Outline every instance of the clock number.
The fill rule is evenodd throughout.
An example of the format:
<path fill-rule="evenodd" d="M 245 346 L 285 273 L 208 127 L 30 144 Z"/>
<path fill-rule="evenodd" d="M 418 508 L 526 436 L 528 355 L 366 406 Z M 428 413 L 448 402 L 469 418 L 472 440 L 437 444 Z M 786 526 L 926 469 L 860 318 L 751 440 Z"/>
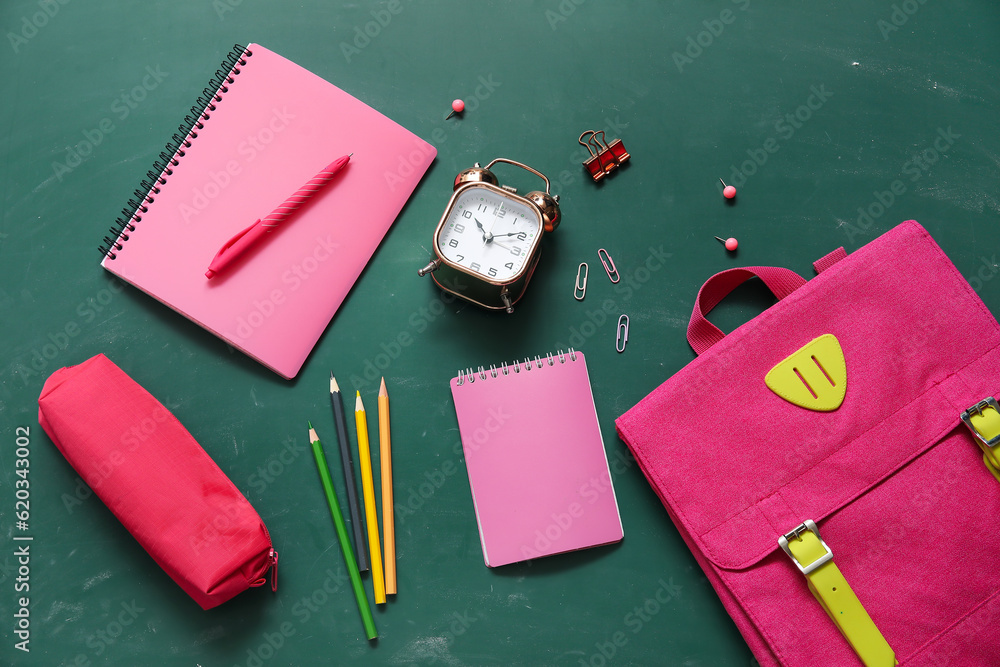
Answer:
<path fill-rule="evenodd" d="M 501 207 L 500 207 L 496 213 L 496 217 L 501 218 L 502 218 L 506 215 L 507 211 L 507 210 Z"/>
<path fill-rule="evenodd" d="M 520 247 L 514 246 L 512 250 L 511 249 L 511 253 L 518 256 L 522 253 L 522 249 Z"/>
<path fill-rule="evenodd" d="M 524 241 L 526 240 L 526 234 L 525 232 L 521 232 L 517 234 L 517 240 Z"/>
<path fill-rule="evenodd" d="M 462 217 L 467 218 L 471 218 L 472 216 L 472 212 L 468 210 L 464 210 L 462 213 Z"/>
<path fill-rule="evenodd" d="M 464 255 L 458 254 L 456 254 L 457 260 L 459 263 L 463 261 L 464 259 Z"/>
<path fill-rule="evenodd" d="M 488 206 L 485 204 L 482 204 L 478 205 L 477 210 L 480 211 L 486 212 L 488 210 Z"/>
<path fill-rule="evenodd" d="M 479 271 L 481 267 L 479 263 L 477 263 L 473 262 L 470 268 L 475 271 Z"/>
<path fill-rule="evenodd" d="M 494 277 L 497 275 L 497 269 L 492 267 L 489 270 L 489 276 Z"/>
<path fill-rule="evenodd" d="M 455 231 L 458 233 L 463 233 L 465 229 L 464 225 L 460 223 L 456 223 L 454 226 Z"/>
<path fill-rule="evenodd" d="M 457 247 L 458 245 L 458 240 L 456 239 L 451 239 L 449 242 L 449 246 L 453 248 Z"/>
<path fill-rule="evenodd" d="M 505 267 L 510 270 L 513 270 L 514 266 L 513 262 L 511 262 L 506 264 L 505 263 Z"/>

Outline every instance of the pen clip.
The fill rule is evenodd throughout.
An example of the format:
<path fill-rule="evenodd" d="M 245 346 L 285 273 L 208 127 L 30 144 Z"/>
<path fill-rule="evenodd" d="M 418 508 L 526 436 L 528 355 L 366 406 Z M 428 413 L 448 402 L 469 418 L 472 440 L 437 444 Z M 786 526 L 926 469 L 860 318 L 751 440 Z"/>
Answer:
<path fill-rule="evenodd" d="M 245 229 L 237 233 L 222 246 L 213 259 L 213 262 L 219 259 L 224 255 L 242 238 L 261 223 L 260 218 L 258 220 Z"/>
<path fill-rule="evenodd" d="M 239 232 L 227 241 L 216 254 L 212 260 L 206 273 L 206 278 L 211 279 L 220 271 L 246 247 L 254 241 L 255 237 L 260 235 L 251 236 L 251 233 L 258 229 L 263 223 L 260 219 L 245 229 Z M 243 247 L 239 247 L 241 242 L 245 240 Z"/>

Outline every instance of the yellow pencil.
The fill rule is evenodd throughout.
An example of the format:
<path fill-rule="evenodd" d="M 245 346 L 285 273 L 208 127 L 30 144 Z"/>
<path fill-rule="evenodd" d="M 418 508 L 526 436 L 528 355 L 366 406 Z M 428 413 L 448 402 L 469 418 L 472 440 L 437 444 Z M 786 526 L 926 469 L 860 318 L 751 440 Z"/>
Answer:
<path fill-rule="evenodd" d="M 386 594 L 396 595 L 396 579 L 392 477 L 389 402 L 385 382 L 383 377 L 381 383 L 378 399 L 381 477 L 382 508 L 383 532 L 384 537 L 385 581 Z"/>
<path fill-rule="evenodd" d="M 376 604 L 384 604 L 386 601 L 377 515 L 375 500 L 372 469 L 365 409 L 359 392 L 357 392 L 355 413 L 360 464 L 362 473 L 362 482 L 371 565 L 375 599 Z"/>

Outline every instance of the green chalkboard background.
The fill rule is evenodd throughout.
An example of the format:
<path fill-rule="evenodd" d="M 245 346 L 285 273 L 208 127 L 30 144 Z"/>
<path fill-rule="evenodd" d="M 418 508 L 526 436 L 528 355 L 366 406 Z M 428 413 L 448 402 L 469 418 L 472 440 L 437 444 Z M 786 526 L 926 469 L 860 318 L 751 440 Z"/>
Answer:
<path fill-rule="evenodd" d="M 737 265 L 780 265 L 810 277 L 812 261 L 841 245 L 851 252 L 902 220 L 915 218 L 928 228 L 994 313 L 999 313 L 1000 171 L 1000 6 L 989 0 L 833 0 L 821 3 L 768 3 L 752 0 L 440 2 L 272 3 L 255 0 L 90 3 L 79 0 L 8 0 L 0 6 L 0 446 L 0 662 L 32 665 L 297 665 L 367 661 L 387 664 L 754 665 L 754 659 L 615 431 L 613 420 L 694 357 L 684 335 L 695 293 L 710 274 Z M 285 381 L 100 268 L 96 246 L 233 43 L 262 44 L 338 85 L 434 144 L 439 155 L 296 379 Z M 48 373 L 104 352 L 174 412 L 260 513 L 281 555 L 279 590 L 255 589 L 204 613 L 158 568 L 70 468 L 37 424 L 37 397 Z M 625 530 L 622 544 L 495 570 L 484 567 L 448 381 L 459 369 L 542 354 L 572 345 L 585 351 Z M 457 171 L 502 155 L 547 173 L 562 198 L 563 224 L 549 239 L 528 294 L 511 317 L 443 300 L 428 278 L 417 278 Z M 306 420 L 318 426 L 339 479 L 327 390 L 329 371 L 374 407 L 379 375 L 392 389 L 399 594 L 375 615 L 381 639 L 366 643 L 306 440 Z M 632 152 L 631 163 L 597 186 L 584 175 L 578 135 L 603 128 Z M 15 649 L 18 565 L 13 537 L 30 535 L 30 654 Z M 30 430 L 30 523 L 27 531 L 15 529 L 16 437 L 20 427 Z M 763 289 L 748 284 L 719 307 L 712 320 L 729 331 L 772 303 Z M 571 296 L 577 264 L 591 266 L 588 298 L 579 304 Z M 615 353 L 615 322 L 620 312 L 632 318 L 627 351 Z M 623 277 L 614 287 L 601 272 L 597 249 L 608 249 Z M 735 206 L 722 199 L 720 177 L 740 188 Z M 469 104 L 463 118 L 443 119 L 458 96 Z M 712 235 L 739 238 L 739 253 L 728 254 Z M 501 176 L 529 188 L 536 183 L 512 168 Z"/>

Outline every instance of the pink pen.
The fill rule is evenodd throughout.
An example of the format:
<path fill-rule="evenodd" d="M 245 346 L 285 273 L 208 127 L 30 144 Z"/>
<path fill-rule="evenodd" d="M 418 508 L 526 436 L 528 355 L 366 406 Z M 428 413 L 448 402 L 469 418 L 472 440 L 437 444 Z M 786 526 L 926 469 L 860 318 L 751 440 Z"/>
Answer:
<path fill-rule="evenodd" d="M 211 279 L 266 234 L 271 232 L 286 220 L 290 215 L 328 183 L 332 178 L 346 166 L 350 159 L 352 153 L 336 160 L 329 164 L 307 183 L 301 187 L 278 207 L 263 219 L 259 219 L 249 227 L 241 231 L 226 242 L 214 257 L 206 273 L 206 278 Z"/>

